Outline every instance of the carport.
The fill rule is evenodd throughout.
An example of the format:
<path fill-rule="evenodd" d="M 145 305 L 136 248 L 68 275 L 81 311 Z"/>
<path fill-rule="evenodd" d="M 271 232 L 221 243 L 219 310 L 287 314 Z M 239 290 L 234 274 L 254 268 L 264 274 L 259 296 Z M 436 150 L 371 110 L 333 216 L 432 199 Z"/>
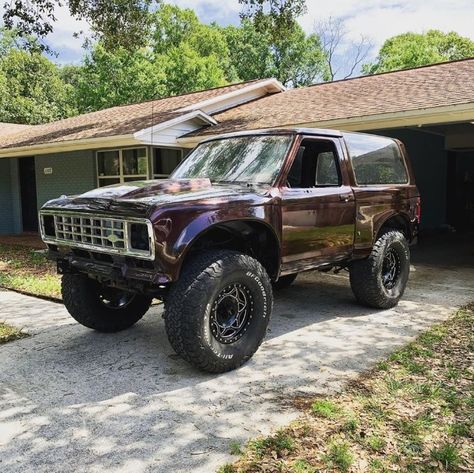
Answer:
<path fill-rule="evenodd" d="M 474 230 L 474 124 L 470 122 L 459 122 L 457 123 L 443 123 L 402 128 L 375 130 L 370 131 L 396 138 L 404 143 L 411 158 L 417 182 L 422 198 L 422 219 L 424 231 L 443 228 L 464 231 Z"/>

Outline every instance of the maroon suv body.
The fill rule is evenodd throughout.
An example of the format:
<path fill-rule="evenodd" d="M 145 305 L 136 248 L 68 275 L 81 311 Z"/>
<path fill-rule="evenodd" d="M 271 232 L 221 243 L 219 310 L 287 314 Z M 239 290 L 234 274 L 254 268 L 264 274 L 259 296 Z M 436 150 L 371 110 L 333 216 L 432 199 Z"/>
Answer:
<path fill-rule="evenodd" d="M 226 251 L 233 255 L 245 255 L 258 263 L 276 288 L 291 283 L 297 273 L 311 269 L 350 268 L 352 287 L 358 300 L 373 306 L 384 308 L 398 303 L 408 278 L 409 256 L 407 244 L 415 239 L 419 222 L 420 202 L 411 167 L 403 145 L 398 141 L 373 135 L 340 132 L 331 130 L 299 129 L 295 130 L 268 130 L 227 135 L 206 141 L 197 147 L 169 179 L 126 183 L 94 190 L 78 196 L 60 198 L 46 203 L 40 214 L 42 237 L 48 246 L 50 257 L 57 260 L 59 271 L 66 274 L 66 289 L 86 279 L 100 288 L 97 299 L 107 302 L 124 294 L 143 299 L 155 297 L 165 299 L 168 313 L 183 312 L 184 308 L 174 302 L 176 289 L 185 278 L 188 265 L 208 254 L 212 266 Z M 236 346 L 243 343 L 242 326 L 229 340 L 220 335 L 209 341 L 210 353 L 217 360 L 211 367 L 191 360 L 190 349 L 172 342 L 179 353 L 199 367 L 211 371 L 231 369 L 245 361 L 255 350 L 254 344 L 246 351 Z M 232 321 L 242 300 L 255 302 L 257 296 L 243 283 L 245 290 L 235 289 L 233 296 L 226 295 L 216 308 L 222 324 L 206 321 L 186 330 L 203 331 L 203 324 L 218 332 Z M 239 357 L 234 353 L 229 363 L 217 355 L 220 345 L 229 350 L 233 346 L 245 354 Z M 75 318 L 85 325 L 101 330 L 94 322 L 83 321 L 75 308 L 68 307 Z M 209 297 L 210 304 L 221 298 L 223 288 L 217 282 L 216 289 Z M 359 282 L 365 278 L 374 279 L 373 294 L 365 294 L 367 284 Z M 116 305 L 115 310 L 125 312 L 130 305 Z M 378 254 L 377 241 L 383 241 L 382 253 Z M 205 308 L 198 317 L 209 318 Z M 69 293 L 64 299 L 74 305 Z M 218 348 L 211 347 L 217 339 Z M 263 337 L 259 334 L 257 347 Z"/>

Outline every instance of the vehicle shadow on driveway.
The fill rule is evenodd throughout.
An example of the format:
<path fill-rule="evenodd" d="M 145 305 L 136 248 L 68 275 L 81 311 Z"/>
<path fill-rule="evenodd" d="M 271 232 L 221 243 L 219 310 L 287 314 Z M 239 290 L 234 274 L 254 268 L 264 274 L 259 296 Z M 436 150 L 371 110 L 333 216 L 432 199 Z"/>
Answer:
<path fill-rule="evenodd" d="M 275 308 L 267 339 L 252 360 L 239 370 L 221 375 L 209 375 L 196 372 L 174 354 L 166 339 L 160 307 L 154 307 L 141 322 L 130 330 L 110 335 L 95 333 L 73 322 L 60 305 L 16 295 L 2 303 L 2 312 L 14 323 L 14 311 L 37 320 L 36 335 L 1 347 L 0 394 L 0 465 L 2 472 L 25 471 L 45 472 L 102 471 L 164 471 L 210 471 L 226 460 L 230 441 L 242 441 L 285 423 L 297 414 L 286 401 L 295 394 L 323 393 L 340 388 L 344 382 L 372 365 L 386 354 L 435 321 L 445 318 L 466 296 L 466 285 L 472 284 L 465 274 L 458 275 L 458 290 L 450 272 L 445 280 L 450 281 L 450 296 L 441 292 L 442 277 L 431 286 L 425 282 L 425 271 L 421 265 L 416 268 L 404 300 L 392 311 L 375 311 L 355 304 L 345 275 L 323 275 L 316 273 L 301 275 L 294 286 L 276 295 Z"/>

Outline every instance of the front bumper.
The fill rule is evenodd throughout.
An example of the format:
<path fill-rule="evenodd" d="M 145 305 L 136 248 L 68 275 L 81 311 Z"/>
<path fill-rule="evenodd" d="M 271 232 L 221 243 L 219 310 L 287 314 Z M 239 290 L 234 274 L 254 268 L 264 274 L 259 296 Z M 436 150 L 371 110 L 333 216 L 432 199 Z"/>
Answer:
<path fill-rule="evenodd" d="M 128 257 L 104 255 L 100 253 L 87 252 L 68 249 L 67 253 L 64 250 L 53 245 L 49 245 L 48 258 L 57 261 L 57 269 L 59 274 L 70 273 L 81 273 L 98 280 L 108 285 L 151 295 L 158 295 L 162 292 L 163 288 L 171 282 L 170 277 L 164 273 L 159 271 L 152 262 L 146 262 Z"/>

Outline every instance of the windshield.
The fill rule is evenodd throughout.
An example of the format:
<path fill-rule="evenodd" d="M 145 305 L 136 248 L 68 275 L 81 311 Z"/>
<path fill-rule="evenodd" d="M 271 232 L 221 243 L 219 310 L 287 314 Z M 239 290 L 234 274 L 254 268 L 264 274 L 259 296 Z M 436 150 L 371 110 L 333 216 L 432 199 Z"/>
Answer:
<path fill-rule="evenodd" d="M 276 179 L 292 141 L 292 135 L 263 135 L 259 136 L 245 136 L 216 140 L 204 143 L 198 146 L 174 172 L 170 178 L 208 178 L 213 182 L 236 182 L 272 184 Z"/>

